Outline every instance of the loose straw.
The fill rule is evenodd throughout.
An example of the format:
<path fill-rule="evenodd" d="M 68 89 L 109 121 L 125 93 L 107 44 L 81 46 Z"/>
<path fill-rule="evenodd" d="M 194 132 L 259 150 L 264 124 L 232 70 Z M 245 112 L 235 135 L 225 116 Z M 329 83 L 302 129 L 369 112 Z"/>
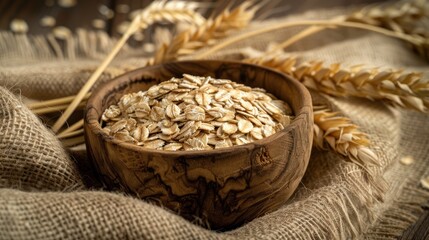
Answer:
<path fill-rule="evenodd" d="M 70 133 L 82 127 L 84 123 L 84 120 L 82 119 L 78 121 L 77 122 L 66 129 L 62 132 L 57 135 L 58 138 L 64 138 L 66 134 Z"/>
<path fill-rule="evenodd" d="M 59 139 L 63 139 L 68 138 L 75 137 L 83 134 L 84 130 L 85 129 L 78 129 L 80 130 L 73 131 L 63 134 L 60 136 L 58 136 Z"/>
<path fill-rule="evenodd" d="M 61 141 L 62 143 L 65 147 L 69 147 L 77 145 L 85 142 L 84 136 L 79 136 L 77 137 L 76 137 L 68 139 L 64 139 Z"/>
<path fill-rule="evenodd" d="M 91 76 L 73 100 L 65 111 L 55 123 L 52 128 L 52 129 L 56 134 L 75 110 L 79 104 L 88 93 L 91 88 L 101 75 L 129 38 L 138 28 L 141 21 L 141 17 L 139 14 L 132 22 L 127 30 L 121 38 L 117 43 L 114 48 L 105 59 L 102 63 Z"/>
<path fill-rule="evenodd" d="M 65 109 L 70 105 L 66 104 L 62 104 L 64 105 L 60 105 L 47 107 L 35 109 L 30 110 L 35 114 L 39 114 L 38 115 L 50 113 L 60 111 Z M 83 103 L 79 103 L 76 108 L 83 108 L 85 105 L 84 101 Z"/>
<path fill-rule="evenodd" d="M 66 97 L 53 99 L 39 102 L 31 103 L 26 106 L 30 109 L 35 109 L 48 107 L 57 106 L 63 104 L 67 104 L 71 102 L 72 100 L 76 98 L 76 95 Z M 89 93 L 85 95 L 83 99 L 84 100 L 88 99 L 91 93 Z"/>
<path fill-rule="evenodd" d="M 306 37 L 316 33 L 324 30 L 330 26 L 311 26 L 298 33 L 281 43 L 276 45 L 273 49 L 268 52 L 272 53 L 278 50 L 284 49 L 288 47 L 298 41 Z M 345 17 L 344 16 L 341 16 L 331 19 L 331 21 L 344 21 Z"/>

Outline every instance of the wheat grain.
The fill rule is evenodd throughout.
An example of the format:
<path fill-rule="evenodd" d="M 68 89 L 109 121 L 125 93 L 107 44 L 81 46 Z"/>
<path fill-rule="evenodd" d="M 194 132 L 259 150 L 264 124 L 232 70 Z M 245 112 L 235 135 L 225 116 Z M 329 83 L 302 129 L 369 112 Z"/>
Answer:
<path fill-rule="evenodd" d="M 29 28 L 27 22 L 25 20 L 19 19 L 13 19 L 10 23 L 10 30 L 16 33 L 24 33 L 28 32 Z"/>
<path fill-rule="evenodd" d="M 56 22 L 56 19 L 54 17 L 50 16 L 44 16 L 44 17 L 40 19 L 40 25 L 43 27 L 51 27 L 55 26 Z"/>
<path fill-rule="evenodd" d="M 421 187 L 422 186 L 424 189 L 429 190 L 429 176 L 427 176 L 423 178 L 420 180 Z"/>
<path fill-rule="evenodd" d="M 76 0 L 59 0 L 58 3 L 59 6 L 64 8 L 68 8 L 76 6 L 77 2 Z"/>
<path fill-rule="evenodd" d="M 108 19 L 112 19 L 114 17 L 115 13 L 114 11 L 107 6 L 105 5 L 100 5 L 98 8 L 99 13 L 105 18 Z"/>
<path fill-rule="evenodd" d="M 407 166 L 410 165 L 414 164 L 415 161 L 413 157 L 411 156 L 405 156 L 401 158 L 399 162 L 403 165 Z"/>
<path fill-rule="evenodd" d="M 359 130 L 357 125 L 353 124 L 349 118 L 341 116 L 337 113 L 332 111 L 328 106 L 322 105 L 316 105 L 313 107 L 314 111 L 314 133 L 313 142 L 314 146 L 320 149 L 325 149 L 329 148 L 338 153 L 349 158 L 352 161 L 364 167 L 369 165 L 380 164 L 377 155 L 369 148 L 370 142 L 367 137 L 367 135 Z"/>
<path fill-rule="evenodd" d="M 229 9 L 225 9 L 222 13 L 213 19 L 209 19 L 202 25 L 192 27 L 174 37 L 169 44 L 164 44 L 157 50 L 156 54 L 149 64 L 155 64 L 175 60 L 182 56 L 193 52 L 200 48 L 213 44 L 216 39 L 224 38 L 230 31 L 241 29 L 247 26 L 253 17 L 257 7 L 251 7 L 251 3 L 245 2 L 231 11 Z"/>
<path fill-rule="evenodd" d="M 269 55 L 262 53 L 261 56 L 254 57 L 246 59 L 243 61 L 254 63 L 275 69 L 291 75 L 303 83 L 306 87 L 335 96 L 351 96 L 367 98 L 371 100 L 384 100 L 394 105 L 406 108 L 410 108 L 424 112 L 428 110 L 429 104 L 429 82 L 421 80 L 422 74 L 417 72 L 410 72 L 406 73 L 401 70 L 381 70 L 377 68 L 366 69 L 361 66 L 350 67 L 345 69 L 338 63 L 327 66 L 321 61 L 314 61 L 298 62 L 296 58 L 286 56 L 282 53 L 270 54 Z"/>

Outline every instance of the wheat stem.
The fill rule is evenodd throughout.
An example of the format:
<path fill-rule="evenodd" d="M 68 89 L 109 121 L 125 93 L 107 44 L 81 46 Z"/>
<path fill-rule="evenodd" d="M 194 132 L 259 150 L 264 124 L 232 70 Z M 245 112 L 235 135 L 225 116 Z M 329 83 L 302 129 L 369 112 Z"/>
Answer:
<path fill-rule="evenodd" d="M 63 105 L 59 105 L 47 107 L 35 109 L 32 109 L 32 112 L 35 114 L 40 115 L 44 114 L 51 113 L 64 110 L 70 105 L 66 104 L 61 104 Z M 79 103 L 76 107 L 76 109 L 80 109 L 84 107 L 85 106 L 85 102 L 81 102 L 83 103 Z"/>
<path fill-rule="evenodd" d="M 237 42 L 262 34 L 273 31 L 285 28 L 300 26 L 309 26 L 307 25 L 316 26 L 338 26 L 345 27 L 354 28 L 376 32 L 384 35 L 400 39 L 409 42 L 413 44 L 421 44 L 422 39 L 418 38 L 408 35 L 384 29 L 379 27 L 371 26 L 367 24 L 348 22 L 343 22 L 328 20 L 312 20 L 310 21 L 284 22 L 281 22 L 268 27 L 262 28 L 233 37 L 213 46 L 205 51 L 199 54 L 192 56 L 196 59 L 200 59 L 204 58 L 217 51 Z"/>
<path fill-rule="evenodd" d="M 57 135 L 58 138 L 62 138 L 63 137 L 67 134 L 68 134 L 74 131 L 79 129 L 79 128 L 83 127 L 84 121 L 83 119 L 82 119 L 78 121 L 66 129 L 62 132 L 58 134 Z"/>
<path fill-rule="evenodd" d="M 326 29 L 326 27 L 322 26 L 312 26 L 308 28 L 295 35 L 283 42 L 275 46 L 270 52 L 274 52 L 280 49 L 284 49 L 297 42 L 301 40 L 306 37 Z"/>
<path fill-rule="evenodd" d="M 55 123 L 51 129 L 56 133 L 61 128 L 66 121 L 71 115 L 79 104 L 95 83 L 102 73 L 121 49 L 128 39 L 136 30 L 141 21 L 141 17 L 136 17 L 131 24 L 127 30 L 117 43 L 113 49 L 96 70 L 91 76 L 81 89 L 76 96 L 76 97 L 70 104 L 65 111 Z"/>
<path fill-rule="evenodd" d="M 412 34 L 413 31 L 409 29 L 404 29 L 403 22 L 410 22 L 415 23 L 417 20 L 427 16 L 427 12 L 422 1 L 411 1 L 413 2 L 406 1 L 387 9 L 378 6 L 369 8 L 365 8 L 360 11 L 347 16 L 340 16 L 333 19 L 333 21 L 337 20 L 351 22 L 358 22 L 385 28 L 390 29 L 396 32 L 404 34 Z M 298 41 L 315 33 L 325 30 L 327 26 L 312 26 L 302 31 L 283 42 L 279 44 L 269 52 L 274 52 L 278 50 L 286 48 Z M 424 48 L 424 43 L 419 45 L 414 46 L 419 49 Z M 424 50 L 419 52 L 424 56 Z"/>
<path fill-rule="evenodd" d="M 38 102 L 32 103 L 27 104 L 27 106 L 30 110 L 34 109 L 50 107 L 56 106 L 69 103 L 77 96 L 75 95 L 71 95 L 73 96 L 70 96 L 59 98 L 42 101 Z M 89 97 L 91 93 L 88 93 L 88 94 L 84 96 L 83 100 L 87 100 Z"/>
<path fill-rule="evenodd" d="M 305 38 L 309 36 L 324 30 L 328 27 L 326 26 L 311 26 L 298 33 L 281 43 L 277 45 L 271 50 L 270 49 L 269 53 L 272 53 L 277 51 L 281 49 L 284 49 Z M 345 16 L 341 16 L 331 19 L 331 21 L 340 21 L 345 18 L 343 17 Z"/>
<path fill-rule="evenodd" d="M 56 136 L 60 139 L 64 139 L 78 136 L 83 134 L 84 130 L 85 129 L 77 129 L 79 130 L 71 131 L 70 132 L 60 135 Z"/>
<path fill-rule="evenodd" d="M 85 142 L 84 136 L 79 136 L 72 138 L 62 139 L 61 141 L 64 147 L 70 147 L 75 146 L 81 144 Z"/>

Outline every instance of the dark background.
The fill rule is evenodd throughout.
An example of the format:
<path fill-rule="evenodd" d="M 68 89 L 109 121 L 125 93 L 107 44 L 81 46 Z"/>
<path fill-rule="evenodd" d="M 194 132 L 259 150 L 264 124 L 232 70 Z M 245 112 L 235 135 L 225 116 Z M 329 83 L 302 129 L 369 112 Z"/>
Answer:
<path fill-rule="evenodd" d="M 68 8 L 61 7 L 58 3 L 62 0 L 0 0 L 0 30 L 9 30 L 10 22 L 14 19 L 22 19 L 26 21 L 29 26 L 29 34 L 44 34 L 50 32 L 51 28 L 40 26 L 40 19 L 45 16 L 53 16 L 56 20 L 56 26 L 64 26 L 72 30 L 79 27 L 83 28 L 96 30 L 92 25 L 93 19 L 101 19 L 106 20 L 106 27 L 103 29 L 113 36 L 118 36 L 116 29 L 120 23 L 128 19 L 128 14 L 116 13 L 113 18 L 107 20 L 104 15 L 100 13 L 100 6 L 104 5 L 115 11 L 117 5 L 125 4 L 129 6 L 131 10 L 143 8 L 152 2 L 147 0 L 76 0 L 76 5 Z M 264 0 L 266 7 L 272 9 L 271 13 L 264 11 L 264 15 L 277 16 L 292 14 L 319 8 L 327 8 L 357 4 L 363 4 L 379 2 L 383 0 Z M 201 0 L 208 6 L 207 15 L 216 12 L 228 5 L 236 5 L 243 1 L 229 1 Z M 259 3 L 260 1 L 254 1 Z"/>

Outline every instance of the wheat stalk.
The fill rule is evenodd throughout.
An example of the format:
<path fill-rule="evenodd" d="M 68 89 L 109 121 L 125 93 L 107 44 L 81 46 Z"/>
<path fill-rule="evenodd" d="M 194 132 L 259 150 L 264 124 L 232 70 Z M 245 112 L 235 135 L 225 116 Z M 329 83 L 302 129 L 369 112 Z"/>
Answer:
<path fill-rule="evenodd" d="M 417 40 L 410 42 L 413 47 L 419 54 L 428 59 L 429 59 L 429 45 L 428 38 L 429 34 L 427 31 L 417 32 L 416 28 L 418 20 L 423 20 L 429 16 L 429 10 L 427 0 L 416 0 L 414 1 L 402 1 L 395 4 L 386 6 L 386 4 L 380 5 L 372 5 L 362 9 L 347 16 L 339 16 L 332 19 L 329 21 L 338 22 L 353 22 L 366 24 L 391 30 L 396 33 L 409 35 Z M 311 26 L 296 34 L 290 38 L 279 44 L 269 52 L 275 52 L 281 49 L 284 49 L 301 40 L 315 33 L 325 30 L 329 26 Z"/>
<path fill-rule="evenodd" d="M 396 32 L 386 29 L 379 27 L 361 23 L 355 22 L 346 22 L 335 20 L 309 20 L 305 21 L 285 22 L 276 23 L 269 26 L 251 31 L 232 37 L 209 48 L 203 52 L 193 55 L 194 59 L 201 59 L 208 56 L 213 53 L 233 44 L 246 39 L 270 32 L 282 29 L 300 26 L 335 27 L 340 27 L 353 28 L 365 30 L 374 32 L 385 35 L 391 37 L 403 40 L 410 43 L 414 45 L 418 45 L 427 44 L 428 41 L 429 40 L 419 36 L 413 36 L 402 33 Z"/>
<path fill-rule="evenodd" d="M 349 158 L 351 161 L 356 163 L 363 167 L 375 164 L 376 166 L 379 162 L 377 155 L 369 148 L 370 142 L 367 137 L 367 135 L 359 130 L 357 125 L 353 124 L 349 118 L 343 116 L 339 116 L 338 112 L 333 112 L 328 106 L 322 105 L 313 105 L 314 113 L 314 126 L 313 130 L 314 132 L 313 143 L 316 148 L 327 150 L 329 148 L 338 153 Z"/>
<path fill-rule="evenodd" d="M 232 31 L 244 28 L 248 25 L 254 16 L 257 7 L 251 7 L 252 3 L 246 1 L 231 11 L 227 8 L 223 12 L 213 19 L 209 19 L 203 24 L 197 27 L 192 27 L 188 30 L 182 32 L 175 36 L 169 44 L 164 44 L 156 51 L 156 55 L 149 62 L 150 65 L 174 60 L 194 52 L 198 49 L 213 44 L 218 39 L 223 38 Z"/>
<path fill-rule="evenodd" d="M 109 54 L 91 76 L 79 92 L 74 100 L 70 104 L 65 111 L 55 123 L 52 127 L 52 129 L 56 134 L 75 110 L 97 80 L 113 59 L 124 45 L 131 35 L 140 30 L 150 25 L 155 21 L 163 20 L 170 21 L 189 21 L 189 15 L 193 12 L 196 20 L 201 19 L 200 15 L 192 11 L 195 7 L 195 3 L 188 3 L 179 1 L 175 2 L 156 1 L 135 17 L 126 31 Z M 164 10 L 167 11 L 165 15 L 161 14 Z M 176 11 L 176 14 L 172 14 L 171 11 Z M 181 11 L 183 15 L 180 14 Z"/>
<path fill-rule="evenodd" d="M 70 126 L 62 132 L 58 134 L 57 135 L 58 138 L 63 138 L 67 137 L 69 133 L 79 130 L 81 128 L 83 128 L 84 122 L 84 120 L 82 119 L 78 121 L 77 122 Z"/>
<path fill-rule="evenodd" d="M 364 8 L 359 11 L 352 14 L 345 19 L 345 21 L 359 22 L 382 27 L 400 33 L 405 33 L 421 40 L 415 44 L 410 44 L 418 54 L 427 59 L 429 59 L 429 34 L 428 29 L 418 28 L 419 21 L 426 20 L 429 16 L 429 4 L 427 0 L 415 0 L 413 1 L 403 1 L 393 4 L 388 5 L 384 4 L 373 7 Z"/>
<path fill-rule="evenodd" d="M 41 109 L 49 107 L 53 107 L 64 104 L 68 104 L 77 96 L 73 95 L 71 96 L 64 97 L 53 99 L 51 99 L 43 101 L 30 103 L 26 105 L 30 110 L 37 109 Z M 89 92 L 88 94 L 84 96 L 83 100 L 87 100 L 89 98 L 90 94 Z"/>
<path fill-rule="evenodd" d="M 85 143 L 85 139 L 83 135 L 82 135 L 74 137 L 65 139 L 61 139 L 61 143 L 62 143 L 64 147 L 69 148 L 67 147 L 72 147 L 80 144 Z"/>
<path fill-rule="evenodd" d="M 42 115 L 50 113 L 59 112 L 66 109 L 70 105 L 66 104 L 61 104 L 63 105 L 59 105 L 47 107 L 35 109 L 32 109 L 32 112 L 37 115 Z M 82 102 L 78 104 L 76 108 L 77 109 L 79 110 L 84 108 L 86 103 L 84 102 Z"/>
<path fill-rule="evenodd" d="M 412 1 L 402 1 L 392 4 L 393 3 L 385 4 L 381 4 L 364 8 L 345 17 L 345 21 L 359 22 L 382 27 L 390 29 L 399 32 L 408 33 L 412 33 L 414 30 L 415 23 L 423 18 L 428 17 L 429 9 L 427 0 L 416 0 Z"/>
<path fill-rule="evenodd" d="M 244 61 L 261 65 L 275 69 L 293 76 L 307 87 L 315 90 L 335 96 L 351 96 L 367 98 L 373 100 L 384 100 L 394 105 L 402 107 L 415 109 L 423 112 L 428 110 L 429 104 L 429 82 L 421 79 L 422 74 L 414 72 L 405 73 L 401 70 L 379 70 L 378 68 L 366 69 L 361 66 L 356 66 L 345 69 L 338 63 L 327 66 L 320 61 L 311 61 L 299 63 L 295 57 L 287 57 L 279 53 L 270 55 L 262 53 L 262 56 L 254 57 L 245 59 Z"/>
<path fill-rule="evenodd" d="M 81 129 L 80 129 L 66 133 L 62 134 L 63 135 L 58 135 L 58 139 L 66 139 L 70 138 L 75 137 L 83 136 L 84 130 L 82 127 Z"/>

